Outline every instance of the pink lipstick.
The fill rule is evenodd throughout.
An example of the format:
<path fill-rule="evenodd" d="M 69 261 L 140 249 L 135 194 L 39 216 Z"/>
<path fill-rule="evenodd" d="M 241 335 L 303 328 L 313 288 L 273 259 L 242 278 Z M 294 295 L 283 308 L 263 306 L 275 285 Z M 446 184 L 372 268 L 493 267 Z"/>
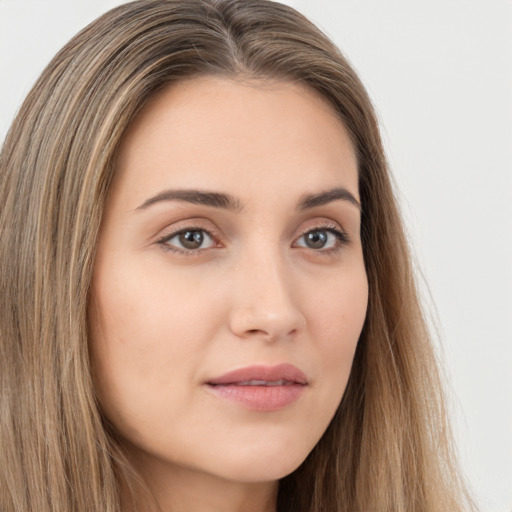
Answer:
<path fill-rule="evenodd" d="M 295 366 L 288 364 L 281 364 L 273 366 L 256 365 L 238 369 L 207 382 L 208 389 L 220 397 L 234 402 L 244 407 L 255 411 L 270 412 L 282 409 L 290 405 L 299 399 L 308 384 L 307 376 Z"/>

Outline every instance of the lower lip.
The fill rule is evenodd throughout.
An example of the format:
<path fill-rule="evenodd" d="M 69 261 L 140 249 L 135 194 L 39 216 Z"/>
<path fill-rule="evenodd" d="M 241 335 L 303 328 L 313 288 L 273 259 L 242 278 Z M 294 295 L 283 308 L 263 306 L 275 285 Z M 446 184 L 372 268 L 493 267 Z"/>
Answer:
<path fill-rule="evenodd" d="M 256 411 L 267 412 L 277 411 L 285 408 L 297 401 L 305 390 L 305 385 L 297 384 L 274 386 L 242 385 L 230 384 L 228 385 L 208 385 L 208 388 L 215 394 L 220 397 L 236 403 L 248 409 Z"/>

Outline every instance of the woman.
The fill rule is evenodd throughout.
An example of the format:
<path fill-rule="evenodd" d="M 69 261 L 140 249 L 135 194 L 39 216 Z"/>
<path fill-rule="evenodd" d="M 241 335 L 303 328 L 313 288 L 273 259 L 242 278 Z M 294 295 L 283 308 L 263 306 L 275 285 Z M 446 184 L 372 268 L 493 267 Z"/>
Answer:
<path fill-rule="evenodd" d="M 387 171 L 373 108 L 358 78 L 336 48 L 314 26 L 290 8 L 264 1 L 143 0 L 116 8 L 86 27 L 52 60 L 23 105 L 7 137 L 0 160 L 1 220 L 2 473 L 0 487 L 2 510 L 121 510 L 438 511 L 470 508 L 453 460 L 435 360 L 417 299 L 405 238 Z"/>

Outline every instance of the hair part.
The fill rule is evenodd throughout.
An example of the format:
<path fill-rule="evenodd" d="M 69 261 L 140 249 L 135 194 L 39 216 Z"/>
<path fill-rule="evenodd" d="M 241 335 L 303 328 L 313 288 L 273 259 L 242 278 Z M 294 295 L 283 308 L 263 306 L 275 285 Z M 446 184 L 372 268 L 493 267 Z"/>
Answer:
<path fill-rule="evenodd" d="M 333 43 L 303 16 L 286 6 L 264 0 L 139 0 L 109 11 L 80 32 L 52 60 L 27 97 L 8 134 L 0 158 L 0 267 L 0 413 L 2 466 L 0 470 L 0 510 L 5 511 L 120 511 L 120 487 L 138 487 L 135 470 L 129 466 L 113 428 L 103 416 L 96 399 L 89 355 L 87 310 L 98 235 L 120 144 L 132 120 L 157 91 L 176 82 L 210 74 L 227 78 L 288 81 L 302 84 L 328 100 L 350 134 L 359 162 L 359 188 L 363 210 L 361 232 L 369 289 L 368 312 L 344 398 L 326 433 L 299 469 L 281 481 L 278 499 L 279 512 L 364 511 L 414 512 L 459 511 L 471 506 L 455 463 L 434 352 L 419 305 L 406 239 L 390 180 L 373 107 L 357 75 Z"/>

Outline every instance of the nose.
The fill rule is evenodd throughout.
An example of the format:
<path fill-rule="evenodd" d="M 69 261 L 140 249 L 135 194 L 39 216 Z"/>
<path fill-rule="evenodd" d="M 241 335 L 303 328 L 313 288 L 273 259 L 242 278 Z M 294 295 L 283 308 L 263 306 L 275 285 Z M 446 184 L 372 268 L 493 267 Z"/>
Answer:
<path fill-rule="evenodd" d="M 305 326 L 306 320 L 300 305 L 300 300 L 293 277 L 283 261 L 277 257 L 271 257 L 267 256 L 258 258 L 254 256 L 238 267 L 234 282 L 233 299 L 229 321 L 231 331 L 240 338 L 247 339 L 259 339 L 270 342 L 291 339 L 297 335 Z"/>

